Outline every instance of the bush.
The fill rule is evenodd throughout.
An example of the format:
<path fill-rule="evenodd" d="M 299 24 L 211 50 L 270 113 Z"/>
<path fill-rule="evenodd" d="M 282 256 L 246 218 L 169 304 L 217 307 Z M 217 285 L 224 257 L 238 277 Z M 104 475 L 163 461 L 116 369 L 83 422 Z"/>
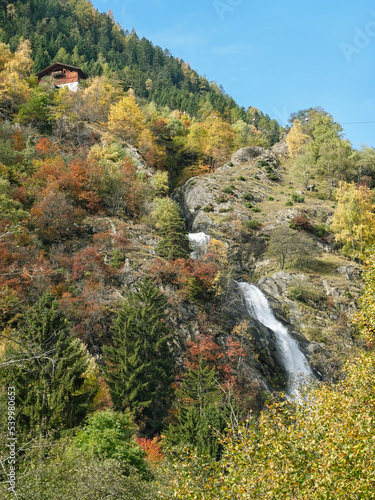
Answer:
<path fill-rule="evenodd" d="M 278 178 L 277 174 L 270 172 L 272 173 L 268 173 L 267 175 L 268 179 L 273 181 L 277 181 L 279 180 L 279 176 Z"/>
<path fill-rule="evenodd" d="M 232 184 L 228 186 L 223 188 L 222 191 L 223 193 L 228 194 L 233 194 L 234 189 L 235 191 L 235 186 Z"/>
<path fill-rule="evenodd" d="M 304 196 L 297 193 L 292 193 L 291 195 L 292 201 L 299 203 L 303 203 L 305 198 Z"/>
<path fill-rule="evenodd" d="M 323 224 L 319 224 L 313 227 L 313 229 L 315 234 L 319 237 L 323 237 L 327 235 L 328 233 L 326 226 Z"/>
<path fill-rule="evenodd" d="M 254 219 L 250 219 L 248 220 L 243 222 L 244 227 L 248 229 L 253 230 L 259 228 L 261 225 L 262 224 L 258 221 Z"/>
<path fill-rule="evenodd" d="M 247 201 L 251 201 L 255 198 L 254 197 L 252 193 L 246 193 L 243 195 L 243 199 Z"/>
<path fill-rule="evenodd" d="M 295 280 L 288 288 L 287 292 L 288 298 L 301 302 L 312 305 L 324 302 L 328 299 L 325 293 L 321 288 L 318 288 L 311 284 L 305 281 L 301 280 Z"/>
<path fill-rule="evenodd" d="M 207 213 L 215 211 L 214 210 L 214 208 L 212 204 L 210 204 L 206 206 L 203 209 L 203 211 Z"/>
<path fill-rule="evenodd" d="M 239 176 L 237 179 L 241 181 L 246 181 L 246 178 L 243 176 Z"/>
<path fill-rule="evenodd" d="M 252 209 L 251 207 L 251 211 L 259 213 L 260 211 L 261 213 L 261 209 L 257 207 L 253 207 Z"/>
<path fill-rule="evenodd" d="M 114 459 L 123 463 L 125 467 L 134 467 L 140 472 L 144 474 L 147 470 L 145 459 L 145 454 L 136 441 L 135 431 L 136 427 L 129 411 L 123 413 L 115 412 L 111 410 L 99 411 L 89 416 L 86 426 L 80 430 L 74 440 L 74 445 L 93 456 L 109 459 Z"/>
<path fill-rule="evenodd" d="M 293 218 L 289 225 L 292 229 L 299 230 L 303 230 L 311 232 L 313 231 L 313 227 L 308 219 L 305 215 L 301 214 Z"/>
<path fill-rule="evenodd" d="M 293 206 L 293 203 L 291 201 L 287 201 L 285 204 L 285 206 Z"/>
<path fill-rule="evenodd" d="M 251 202 L 246 202 L 245 201 L 244 206 L 249 209 L 253 208 L 253 204 L 249 203 Z"/>
<path fill-rule="evenodd" d="M 269 201 L 274 201 L 274 197 L 270 196 L 266 199 Z"/>
<path fill-rule="evenodd" d="M 228 201 L 228 198 L 224 197 L 217 197 L 215 201 L 220 204 L 220 203 L 224 203 Z"/>

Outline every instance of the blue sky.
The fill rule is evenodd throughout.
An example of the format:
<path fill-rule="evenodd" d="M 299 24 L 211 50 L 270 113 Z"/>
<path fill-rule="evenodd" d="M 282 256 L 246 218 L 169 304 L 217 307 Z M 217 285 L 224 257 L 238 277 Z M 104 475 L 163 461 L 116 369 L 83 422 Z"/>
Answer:
<path fill-rule="evenodd" d="M 375 3 L 368 0 L 317 0 L 310 2 L 290 0 L 261 2 L 253 0 L 92 0 L 95 7 L 102 12 L 111 9 L 115 18 L 125 30 L 134 28 L 139 36 L 147 38 L 164 49 L 169 49 L 172 55 L 190 63 L 191 67 L 211 81 L 215 81 L 243 107 L 254 106 L 285 125 L 290 113 L 310 107 L 320 106 L 330 113 L 343 126 L 346 136 L 357 149 L 362 143 L 375 148 Z"/>

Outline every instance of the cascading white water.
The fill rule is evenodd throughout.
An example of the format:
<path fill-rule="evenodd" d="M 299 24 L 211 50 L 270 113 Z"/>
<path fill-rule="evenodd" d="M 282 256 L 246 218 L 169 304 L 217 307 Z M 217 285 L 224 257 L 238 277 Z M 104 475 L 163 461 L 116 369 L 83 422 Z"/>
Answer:
<path fill-rule="evenodd" d="M 298 344 L 290 335 L 286 327 L 276 319 L 266 297 L 256 286 L 242 282 L 238 284 L 242 291 L 244 296 L 247 310 L 250 316 L 256 319 L 274 332 L 280 357 L 288 376 L 287 385 L 286 396 L 291 397 L 292 395 L 298 399 L 300 395 L 299 389 L 310 381 L 313 376 L 312 372 L 306 358 L 299 348 Z"/>
<path fill-rule="evenodd" d="M 193 233 L 187 234 L 190 242 L 190 246 L 193 250 L 189 256 L 193 259 L 197 259 L 203 256 L 207 251 L 210 240 L 210 236 L 203 232 L 198 233 Z"/>

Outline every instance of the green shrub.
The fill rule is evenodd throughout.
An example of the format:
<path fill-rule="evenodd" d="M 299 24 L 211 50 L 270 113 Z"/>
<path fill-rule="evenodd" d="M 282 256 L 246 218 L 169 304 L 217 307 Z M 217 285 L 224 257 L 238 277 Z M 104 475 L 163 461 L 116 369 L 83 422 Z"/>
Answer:
<path fill-rule="evenodd" d="M 123 413 L 115 412 L 111 410 L 99 411 L 89 416 L 86 426 L 80 430 L 74 440 L 74 445 L 94 456 L 110 459 L 114 459 L 121 462 L 126 466 L 134 466 L 140 473 L 145 473 L 147 469 L 145 461 L 145 454 L 136 441 L 136 437 L 135 433 L 136 429 L 132 416 L 128 410 Z"/>
<path fill-rule="evenodd" d="M 242 181 L 246 181 L 246 178 L 244 176 L 240 176 L 236 179 Z"/>
<path fill-rule="evenodd" d="M 317 224 L 313 229 L 315 234 L 320 237 L 323 237 L 327 235 L 328 233 L 327 229 L 325 225 L 326 224 Z"/>
<path fill-rule="evenodd" d="M 252 193 L 246 193 L 242 196 L 242 198 L 247 201 L 251 201 L 255 198 L 254 197 Z"/>
<path fill-rule="evenodd" d="M 228 201 L 228 198 L 224 197 L 217 197 L 215 201 L 220 204 L 220 203 L 224 203 Z"/>
<path fill-rule="evenodd" d="M 278 181 L 279 179 L 280 178 L 276 175 L 278 174 L 272 173 L 268 173 L 267 175 L 268 179 L 274 181 Z"/>
<path fill-rule="evenodd" d="M 258 207 L 255 207 L 251 208 L 252 213 L 253 212 L 257 212 L 257 213 L 261 212 L 261 209 Z"/>
<path fill-rule="evenodd" d="M 305 198 L 304 196 L 297 193 L 292 193 L 291 195 L 292 201 L 299 203 L 303 203 Z"/>
<path fill-rule="evenodd" d="M 274 197 L 270 196 L 266 199 L 269 201 L 274 201 Z"/>
<path fill-rule="evenodd" d="M 233 192 L 235 188 L 236 187 L 232 184 L 228 186 L 223 188 L 222 191 L 223 193 L 228 194 L 233 194 Z"/>
<path fill-rule="evenodd" d="M 293 203 L 290 201 L 288 201 L 284 204 L 287 206 L 293 206 Z"/>
<path fill-rule="evenodd" d="M 212 204 L 210 204 L 206 206 L 203 209 L 203 211 L 207 213 L 209 212 L 213 212 L 214 210 L 214 208 Z"/>
<path fill-rule="evenodd" d="M 288 287 L 287 292 L 288 298 L 311 305 L 311 303 L 315 304 L 324 302 L 328 299 L 325 293 L 321 288 L 318 288 L 311 284 L 305 281 L 301 280 L 296 280 Z"/>
<path fill-rule="evenodd" d="M 326 200 L 326 196 L 322 193 L 317 195 L 317 199 L 322 200 Z"/>
<path fill-rule="evenodd" d="M 253 208 L 253 206 L 250 202 L 246 202 L 245 201 L 244 206 L 249 209 Z"/>
<path fill-rule="evenodd" d="M 254 219 L 250 219 L 248 220 L 243 222 L 243 226 L 246 228 L 251 230 L 259 228 L 261 225 L 262 224 L 258 221 Z"/>
<path fill-rule="evenodd" d="M 199 210 L 201 207 L 201 205 L 198 205 L 194 207 L 194 210 Z"/>

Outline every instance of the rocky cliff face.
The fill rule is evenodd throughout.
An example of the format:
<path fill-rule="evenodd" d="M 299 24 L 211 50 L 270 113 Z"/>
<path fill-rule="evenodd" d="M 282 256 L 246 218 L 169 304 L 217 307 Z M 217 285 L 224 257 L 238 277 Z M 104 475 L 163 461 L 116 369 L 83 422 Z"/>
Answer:
<path fill-rule="evenodd" d="M 230 162 L 212 173 L 191 179 L 173 195 L 179 201 L 189 232 L 203 231 L 226 244 L 233 278 L 257 284 L 267 297 L 278 319 L 285 324 L 309 360 L 318 377 L 332 380 L 336 368 L 356 347 L 355 335 L 350 320 L 356 309 L 356 302 L 360 289 L 360 267 L 346 259 L 337 252 L 327 225 L 333 214 L 332 202 L 317 193 L 309 193 L 302 202 L 292 201 L 291 194 L 296 193 L 302 195 L 299 183 L 291 176 L 285 163 L 285 152 L 281 144 L 278 150 L 267 151 L 259 147 L 242 148 L 233 155 Z M 261 389 L 266 390 L 282 386 L 283 372 L 276 353 L 273 333 L 252 319 L 248 338 L 252 339 L 248 346 L 246 362 L 250 379 L 258 380 Z M 302 264 L 291 260 L 286 270 L 280 270 L 277 259 L 269 258 L 266 253 L 271 234 L 280 228 L 288 228 L 296 217 L 303 217 L 308 221 L 307 230 L 295 231 L 296 236 L 303 235 L 321 250 L 321 254 Z M 233 287 L 227 292 L 237 298 L 235 307 L 231 313 L 232 321 L 239 321 L 247 315 L 242 302 Z"/>

